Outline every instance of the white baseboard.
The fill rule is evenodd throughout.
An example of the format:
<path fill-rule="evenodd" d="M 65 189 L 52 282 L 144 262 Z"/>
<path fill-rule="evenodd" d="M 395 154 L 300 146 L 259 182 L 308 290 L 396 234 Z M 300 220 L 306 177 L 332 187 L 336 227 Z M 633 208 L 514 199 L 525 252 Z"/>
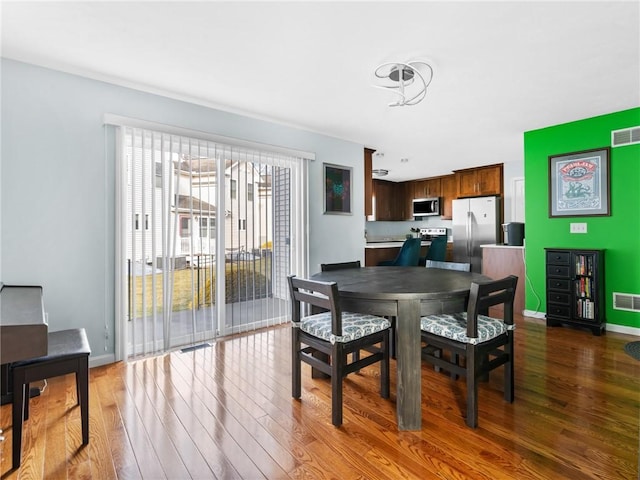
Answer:
<path fill-rule="evenodd" d="M 91 368 L 109 364 L 111 363 L 115 363 L 115 354 L 109 354 L 96 357 L 91 355 L 89 358 L 89 367 Z"/>
<path fill-rule="evenodd" d="M 606 331 L 611 332 L 615 332 L 620 333 L 637 336 L 640 336 L 640 328 L 632 327 L 625 326 L 607 323 L 606 326 Z"/>
<path fill-rule="evenodd" d="M 620 333 L 637 336 L 640 336 L 640 328 L 607 323 L 605 329 L 607 331 Z M 527 310 L 523 310 L 523 316 L 533 318 L 545 320 L 546 318 L 546 313 L 542 312 Z"/>

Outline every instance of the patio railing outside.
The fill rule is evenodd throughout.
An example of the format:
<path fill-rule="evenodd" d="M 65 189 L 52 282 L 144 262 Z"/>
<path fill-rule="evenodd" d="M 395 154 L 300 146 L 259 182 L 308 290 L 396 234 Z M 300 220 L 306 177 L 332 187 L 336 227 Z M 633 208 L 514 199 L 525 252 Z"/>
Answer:
<path fill-rule="evenodd" d="M 225 303 L 234 303 L 271 297 L 273 272 L 271 250 L 265 249 L 227 254 L 225 261 Z M 215 305 L 216 271 L 215 255 L 196 254 L 191 261 L 181 258 L 168 262 L 174 266 L 173 274 L 173 300 L 172 311 L 176 312 L 198 308 Z M 129 274 L 129 319 L 153 315 L 154 297 L 157 313 L 163 312 L 163 278 L 165 273 L 160 267 L 163 263 L 156 260 L 156 265 L 147 265 L 141 266 L 139 262 L 134 263 L 128 260 Z"/>

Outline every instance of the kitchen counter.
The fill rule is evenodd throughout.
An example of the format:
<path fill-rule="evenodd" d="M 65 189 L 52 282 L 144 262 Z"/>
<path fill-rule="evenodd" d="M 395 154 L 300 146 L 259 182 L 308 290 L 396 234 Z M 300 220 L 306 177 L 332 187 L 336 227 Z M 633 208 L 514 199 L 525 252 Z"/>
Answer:
<path fill-rule="evenodd" d="M 391 241 L 369 242 L 366 243 L 365 248 L 401 248 L 405 240 L 401 241 Z M 429 241 L 422 241 L 420 246 L 428 246 L 432 243 Z"/>
<path fill-rule="evenodd" d="M 375 266 L 381 261 L 392 260 L 396 257 L 404 242 L 404 240 L 378 238 L 374 241 L 369 240 L 365 246 L 365 266 Z M 425 257 L 431 244 L 431 240 L 421 240 L 421 248 L 420 257 Z M 453 242 L 448 242 L 447 247 L 447 260 L 451 261 L 452 246 Z"/>
<path fill-rule="evenodd" d="M 525 247 L 523 246 L 519 246 L 500 244 L 488 244 L 484 245 L 480 245 L 481 248 L 494 248 L 513 249 L 522 249 Z"/>

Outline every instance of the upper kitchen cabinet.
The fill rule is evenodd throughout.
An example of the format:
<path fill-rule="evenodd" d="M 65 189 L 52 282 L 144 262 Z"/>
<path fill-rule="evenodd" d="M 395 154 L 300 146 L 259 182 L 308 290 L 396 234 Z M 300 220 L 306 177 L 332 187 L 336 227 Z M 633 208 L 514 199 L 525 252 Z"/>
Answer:
<path fill-rule="evenodd" d="M 373 219 L 377 221 L 390 221 L 405 220 L 405 204 L 404 200 L 406 187 L 405 182 L 399 183 L 375 179 L 373 182 Z"/>
<path fill-rule="evenodd" d="M 397 207 L 397 212 L 398 220 L 413 220 L 413 205 L 414 181 L 397 182 L 396 184 L 395 191 Z"/>
<path fill-rule="evenodd" d="M 430 178 L 421 180 L 413 181 L 413 198 L 419 199 L 420 198 L 441 197 L 441 178 Z"/>
<path fill-rule="evenodd" d="M 486 166 L 455 171 L 456 188 L 458 197 L 469 197 L 489 195 L 502 195 L 503 191 L 503 163 Z"/>
<path fill-rule="evenodd" d="M 441 185 L 441 195 L 442 200 L 441 207 L 441 219 L 452 219 L 452 201 L 457 198 L 456 178 L 455 174 L 440 177 Z"/>
<path fill-rule="evenodd" d="M 372 163 L 372 157 L 375 150 L 366 148 L 364 150 L 364 200 L 365 218 L 369 218 L 373 213 L 373 208 L 372 204 L 373 192 Z"/>
<path fill-rule="evenodd" d="M 373 179 L 372 174 L 372 159 L 375 149 L 364 148 L 364 192 L 365 218 L 369 221 L 393 221 L 410 219 L 411 210 L 407 209 L 406 200 L 408 193 L 410 182 L 401 182 L 399 183 Z"/>

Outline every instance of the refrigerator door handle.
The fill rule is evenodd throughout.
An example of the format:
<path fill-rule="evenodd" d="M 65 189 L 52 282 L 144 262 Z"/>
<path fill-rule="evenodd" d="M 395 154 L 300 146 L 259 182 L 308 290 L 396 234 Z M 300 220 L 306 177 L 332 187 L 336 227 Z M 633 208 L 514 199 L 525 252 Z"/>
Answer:
<path fill-rule="evenodd" d="M 471 258 L 471 226 L 472 212 L 468 210 L 467 215 L 466 230 L 467 236 L 466 234 L 467 252 L 467 256 Z"/>

